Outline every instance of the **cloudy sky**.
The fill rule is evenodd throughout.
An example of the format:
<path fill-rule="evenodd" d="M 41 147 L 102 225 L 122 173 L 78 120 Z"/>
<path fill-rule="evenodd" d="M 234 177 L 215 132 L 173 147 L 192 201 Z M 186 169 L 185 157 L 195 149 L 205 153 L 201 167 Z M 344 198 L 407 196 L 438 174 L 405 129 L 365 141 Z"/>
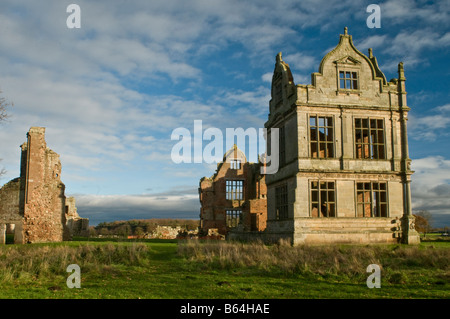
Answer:
<path fill-rule="evenodd" d="M 14 103 L 9 121 L 0 126 L 0 166 L 8 171 L 0 180 L 0 185 L 19 175 L 19 145 L 23 143 L 30 126 L 45 126 L 48 146 L 60 154 L 63 168 L 62 175 L 67 195 L 76 197 L 79 214 L 90 219 L 93 225 L 103 221 L 138 218 L 198 218 L 200 208 L 197 191 L 199 178 L 213 174 L 216 165 L 205 163 L 175 164 L 171 158 L 171 150 L 177 142 L 170 139 L 175 128 L 185 128 L 193 132 L 194 120 L 201 120 L 204 128 L 262 128 L 267 118 L 271 78 L 277 53 L 282 51 L 284 60 L 291 66 L 296 84 L 310 84 L 310 74 L 317 71 L 322 57 L 338 44 L 339 36 L 346 25 L 357 48 L 364 53 L 371 48 L 388 80 L 397 76 L 397 64 L 404 61 L 407 83 L 408 103 L 411 108 L 409 126 L 410 156 L 413 160 L 413 210 L 426 209 L 433 213 L 435 225 L 450 224 L 450 80 L 450 3 L 446 1 L 417 1 L 407 0 L 379 2 L 381 10 L 381 28 L 368 28 L 366 7 L 373 1 L 237 0 L 66 1 L 46 0 L 38 1 L 2 0 L 0 6 L 0 88 L 4 97 Z M 81 8 L 81 28 L 67 28 L 68 7 L 73 2 Z"/>

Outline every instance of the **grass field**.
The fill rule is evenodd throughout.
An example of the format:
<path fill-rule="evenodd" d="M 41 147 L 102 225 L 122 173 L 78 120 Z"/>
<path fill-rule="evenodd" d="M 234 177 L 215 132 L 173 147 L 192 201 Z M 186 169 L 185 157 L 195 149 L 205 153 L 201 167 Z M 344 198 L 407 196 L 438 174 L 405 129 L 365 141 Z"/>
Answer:
<path fill-rule="evenodd" d="M 80 240 L 71 242 L 25 245 L 6 245 L 0 248 L 0 299 L 17 298 L 21 299 L 36 298 L 82 298 L 95 299 L 99 298 L 148 299 L 160 298 L 177 299 L 247 299 L 336 298 L 387 298 L 391 299 L 428 298 L 449 299 L 449 290 L 450 268 L 450 242 L 438 241 L 423 243 L 418 247 L 397 245 L 349 246 L 316 246 L 294 247 L 282 244 L 270 246 L 259 244 L 248 244 L 217 242 L 150 240 L 139 242 L 134 241 Z M 381 288 L 368 289 L 366 282 L 369 275 L 365 270 L 369 264 L 381 265 Z M 66 270 L 69 264 L 78 264 L 81 270 L 81 288 L 68 288 L 66 282 L 70 274 Z"/>

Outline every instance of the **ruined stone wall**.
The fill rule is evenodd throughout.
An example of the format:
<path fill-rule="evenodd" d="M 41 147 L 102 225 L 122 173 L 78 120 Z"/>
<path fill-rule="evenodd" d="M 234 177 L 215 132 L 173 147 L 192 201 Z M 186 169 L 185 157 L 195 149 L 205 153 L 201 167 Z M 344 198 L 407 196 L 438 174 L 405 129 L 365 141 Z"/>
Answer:
<path fill-rule="evenodd" d="M 3 186 L 0 190 L 0 223 L 5 223 L 17 220 L 22 220 L 23 216 L 19 215 L 19 207 L 20 185 L 20 178 L 15 178 L 17 179 L 12 180 Z"/>
<path fill-rule="evenodd" d="M 67 227 L 65 187 L 61 180 L 61 165 L 59 155 L 47 147 L 45 139 L 45 128 L 32 126 L 27 134 L 27 141 L 21 145 L 20 177 L 13 180 L 3 186 L 0 190 L 0 242 L 4 242 L 4 234 L 8 225 L 14 225 L 14 233 L 15 243 L 55 242 L 70 239 L 70 231 Z M 76 219 L 72 218 L 74 228 L 83 230 L 88 228 L 87 220 L 79 218 L 75 208 Z M 74 206 L 74 202 L 70 199 L 68 204 Z"/>
<path fill-rule="evenodd" d="M 225 154 L 224 158 L 224 162 L 218 164 L 217 172 L 210 178 L 202 178 L 200 182 L 199 193 L 201 205 L 201 228 L 205 234 L 211 229 L 217 229 L 220 235 L 225 235 L 233 228 L 227 226 L 226 214 L 227 210 L 239 210 L 242 212 L 239 222 L 247 232 L 253 229 L 262 230 L 265 226 L 265 221 L 267 217 L 266 197 L 267 191 L 265 183 L 265 178 L 260 173 L 260 165 L 247 162 L 245 156 L 241 151 L 234 147 Z M 226 180 L 238 180 L 243 181 L 243 190 L 242 199 L 229 200 L 226 196 Z M 227 158 L 238 159 L 242 162 L 239 168 L 233 168 Z"/>
<path fill-rule="evenodd" d="M 32 127 L 28 133 L 28 137 L 27 144 L 22 146 L 22 155 L 26 157 L 22 159 L 22 163 L 26 162 L 25 192 L 24 213 L 24 236 L 26 242 L 54 242 L 63 240 L 63 228 L 65 224 L 65 198 L 64 194 L 65 188 L 64 184 L 60 181 L 61 167 L 59 155 L 48 148 L 45 141 L 45 128 L 36 127 Z"/>
<path fill-rule="evenodd" d="M 21 178 L 16 178 L 3 186 L 0 190 L 0 244 L 6 243 L 6 234 L 14 234 L 15 239 L 15 243 L 23 243 L 23 232 L 22 234 L 23 216 L 19 212 L 20 186 L 21 182 Z"/>
<path fill-rule="evenodd" d="M 89 235 L 89 219 L 85 218 L 81 218 L 78 214 L 76 206 L 76 202 L 74 197 L 66 197 L 65 203 L 66 205 L 65 218 L 66 222 L 66 226 L 64 229 L 64 240 L 71 240 L 75 236 L 84 236 L 84 237 Z"/>

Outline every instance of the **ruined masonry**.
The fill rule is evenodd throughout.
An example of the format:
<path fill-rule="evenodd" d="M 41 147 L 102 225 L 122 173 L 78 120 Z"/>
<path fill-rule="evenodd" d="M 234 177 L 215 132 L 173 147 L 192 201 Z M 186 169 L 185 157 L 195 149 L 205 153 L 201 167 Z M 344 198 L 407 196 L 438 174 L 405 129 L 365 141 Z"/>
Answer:
<path fill-rule="evenodd" d="M 14 243 L 58 242 L 71 239 L 73 235 L 87 235 L 89 224 L 88 219 L 80 217 L 77 212 L 74 198 L 65 196 L 65 186 L 60 180 L 61 166 L 59 155 L 47 147 L 45 140 L 45 128 L 32 126 L 27 134 L 27 142 L 21 145 L 21 156 L 20 177 L 12 180 L 3 186 L 0 190 L 0 243 L 6 243 L 6 231 L 14 233 Z"/>
<path fill-rule="evenodd" d="M 245 154 L 235 145 L 224 156 L 222 162 L 217 165 L 217 170 L 214 175 L 208 178 L 204 177 L 200 180 L 199 193 L 201 205 L 200 220 L 200 229 L 204 236 L 226 236 L 231 229 L 239 229 L 246 232 L 258 232 L 262 231 L 266 228 L 267 210 L 265 175 L 260 173 L 261 163 L 251 163 L 246 160 Z"/>
<path fill-rule="evenodd" d="M 272 81 L 270 111 L 265 126 L 268 130 L 267 149 L 270 154 L 271 129 L 277 128 L 279 133 L 279 168 L 276 173 L 266 175 L 267 195 L 267 227 L 260 233 L 231 230 L 227 236 L 231 239 L 260 239 L 270 243 L 284 238 L 294 244 L 359 243 L 397 243 L 416 244 L 421 241 L 414 227 L 414 217 L 411 210 L 411 160 L 408 153 L 407 122 L 408 107 L 406 98 L 404 66 L 400 62 L 398 66 L 398 78 L 387 81 L 370 48 L 367 56 L 356 49 L 346 27 L 337 46 L 322 59 L 318 71 L 311 76 L 312 84 L 296 86 L 289 66 L 282 58 L 281 52 L 277 55 Z"/>

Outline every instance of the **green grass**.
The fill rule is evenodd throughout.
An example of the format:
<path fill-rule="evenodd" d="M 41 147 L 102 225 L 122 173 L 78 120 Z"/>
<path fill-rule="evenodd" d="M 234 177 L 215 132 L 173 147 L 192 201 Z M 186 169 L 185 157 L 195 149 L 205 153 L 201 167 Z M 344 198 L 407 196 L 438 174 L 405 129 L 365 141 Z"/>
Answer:
<path fill-rule="evenodd" d="M 71 242 L 25 245 L 7 245 L 0 248 L 0 298 L 107 298 L 142 299 L 147 298 L 190 299 L 194 298 L 203 299 L 222 298 L 226 299 L 331 298 L 449 298 L 450 243 L 428 243 L 415 247 L 395 245 L 290 247 L 285 245 L 266 246 L 259 244 L 243 244 L 219 242 L 186 243 L 177 241 L 149 240 L 143 242 L 129 241 L 79 240 Z M 381 264 L 381 288 L 368 289 L 366 267 L 371 263 Z M 69 275 L 66 271 L 67 265 L 77 263 L 81 269 L 81 288 L 67 288 L 66 281 Z"/>

